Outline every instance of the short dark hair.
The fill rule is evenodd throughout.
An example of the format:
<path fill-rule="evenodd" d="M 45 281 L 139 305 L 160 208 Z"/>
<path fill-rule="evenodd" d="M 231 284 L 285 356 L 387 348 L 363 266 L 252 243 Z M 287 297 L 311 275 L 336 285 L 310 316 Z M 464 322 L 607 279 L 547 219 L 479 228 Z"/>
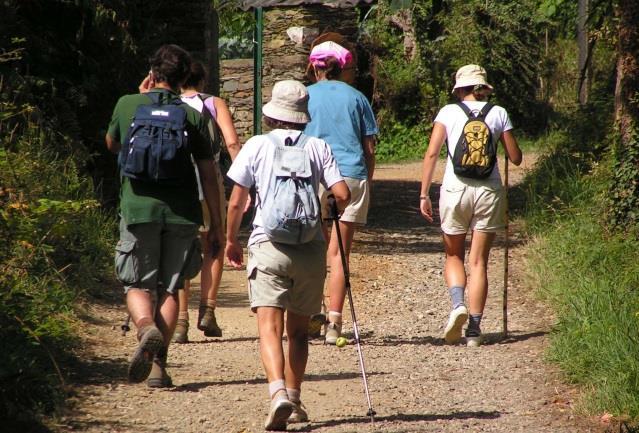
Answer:
<path fill-rule="evenodd" d="M 206 80 L 208 75 L 203 63 L 199 60 L 195 60 L 191 62 L 190 73 L 187 79 L 181 87 L 188 88 L 196 88 Z"/>
<path fill-rule="evenodd" d="M 326 79 L 337 79 L 342 72 L 342 68 L 338 60 L 334 57 L 328 57 L 324 59 L 324 66 L 315 65 L 315 69 L 319 70 L 324 72 Z"/>
<path fill-rule="evenodd" d="M 263 115 L 265 123 L 269 128 L 274 129 L 287 129 L 303 131 L 307 125 L 302 123 L 303 124 L 282 121 L 277 119 L 274 119 L 265 115 Z"/>
<path fill-rule="evenodd" d="M 152 72 L 156 82 L 166 82 L 172 89 L 179 90 L 182 85 L 189 75 L 192 61 L 189 53 L 179 46 L 172 44 L 168 44 L 160 47 L 149 60 Z"/>
<path fill-rule="evenodd" d="M 487 86 L 481 85 L 472 85 L 470 86 L 460 87 L 455 89 L 455 94 L 459 99 L 463 99 L 466 96 L 472 93 L 478 101 L 484 101 L 488 99 L 488 95 L 490 90 Z"/>

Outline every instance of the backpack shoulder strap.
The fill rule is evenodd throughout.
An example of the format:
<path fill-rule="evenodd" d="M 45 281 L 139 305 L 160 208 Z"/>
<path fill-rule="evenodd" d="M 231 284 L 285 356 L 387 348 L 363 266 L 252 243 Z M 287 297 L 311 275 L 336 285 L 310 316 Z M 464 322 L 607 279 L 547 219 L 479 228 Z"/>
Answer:
<path fill-rule="evenodd" d="M 457 102 L 456 105 L 460 107 L 464 112 L 468 118 L 470 118 L 474 117 L 469 107 L 467 106 L 462 102 Z"/>
<path fill-rule="evenodd" d="M 485 118 L 488 113 L 494 106 L 495 105 L 489 102 L 484 105 L 484 106 L 477 117 Z"/>

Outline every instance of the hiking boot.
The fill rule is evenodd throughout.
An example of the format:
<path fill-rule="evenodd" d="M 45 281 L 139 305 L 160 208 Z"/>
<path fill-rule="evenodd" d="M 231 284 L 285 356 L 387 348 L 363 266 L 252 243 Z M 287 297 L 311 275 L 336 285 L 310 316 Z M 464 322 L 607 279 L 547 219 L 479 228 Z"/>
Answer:
<path fill-rule="evenodd" d="M 481 331 L 476 329 L 466 329 L 465 335 L 467 347 L 478 347 L 482 344 L 483 340 L 481 333 Z"/>
<path fill-rule="evenodd" d="M 316 338 L 320 337 L 322 328 L 326 323 L 326 315 L 321 313 L 314 315 L 310 318 L 308 328 L 308 334 L 310 338 Z"/>
<path fill-rule="evenodd" d="M 303 404 L 299 401 L 290 400 L 294 406 L 291 414 L 288 419 L 288 423 L 301 423 L 308 422 L 308 415 Z"/>
<path fill-rule="evenodd" d="M 271 401 L 269 413 L 265 422 L 265 430 L 276 431 L 285 431 L 288 418 L 291 414 L 294 408 L 294 404 L 289 400 L 285 393 L 277 393 Z M 279 395 L 283 394 L 283 396 Z"/>
<path fill-rule="evenodd" d="M 337 340 L 341 335 L 342 323 L 333 322 L 329 322 L 326 328 L 325 339 L 325 344 L 335 344 Z"/>
<path fill-rule="evenodd" d="M 221 328 L 217 324 L 215 315 L 213 307 L 205 306 L 200 305 L 199 309 L 198 322 L 198 329 L 203 331 L 206 337 L 222 337 L 222 332 Z"/>
<path fill-rule="evenodd" d="M 461 339 L 462 333 L 462 329 L 468 317 L 468 313 L 467 308 L 463 305 L 461 305 L 451 311 L 447 324 L 444 331 L 444 338 L 447 344 L 454 344 L 458 343 Z"/>
<path fill-rule="evenodd" d="M 172 379 L 171 378 L 166 371 L 166 347 L 163 354 L 159 354 L 154 358 L 151 370 L 147 380 L 147 386 L 151 388 L 164 388 L 173 387 Z"/>
<path fill-rule="evenodd" d="M 173 337 L 173 342 L 181 344 L 187 343 L 189 342 L 188 338 L 188 334 L 189 324 L 188 319 L 178 319 L 175 331 Z"/>
<path fill-rule="evenodd" d="M 139 383 L 145 380 L 149 375 L 151 370 L 154 357 L 160 351 L 164 345 L 164 340 L 162 335 L 158 328 L 153 325 L 149 325 L 140 329 L 138 333 L 139 343 L 130 361 L 128 372 L 128 381 L 134 383 Z"/>

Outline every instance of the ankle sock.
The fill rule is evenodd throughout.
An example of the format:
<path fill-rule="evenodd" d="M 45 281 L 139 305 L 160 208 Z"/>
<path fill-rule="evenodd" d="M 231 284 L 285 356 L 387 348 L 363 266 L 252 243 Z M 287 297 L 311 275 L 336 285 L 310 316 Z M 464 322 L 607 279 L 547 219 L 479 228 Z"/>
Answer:
<path fill-rule="evenodd" d="M 285 382 L 283 379 L 279 379 L 271 382 L 269 382 L 269 394 L 271 398 L 272 399 L 275 395 L 277 393 L 282 390 L 285 394 L 286 393 L 286 389 Z"/>
<path fill-rule="evenodd" d="M 299 403 L 301 401 L 300 399 L 301 395 L 301 391 L 300 389 L 296 389 L 286 388 L 286 391 L 289 397 L 289 400 L 293 402 Z"/>
<path fill-rule="evenodd" d="M 328 318 L 329 322 L 338 323 L 342 323 L 342 313 L 337 312 L 333 311 L 329 311 L 328 316 Z"/>
<path fill-rule="evenodd" d="M 188 321 L 189 320 L 189 316 L 188 311 L 180 311 L 178 315 L 178 320 L 184 320 Z"/>
<path fill-rule="evenodd" d="M 469 314 L 468 330 L 474 331 L 478 333 L 481 333 L 480 328 L 480 326 L 483 314 Z"/>
<path fill-rule="evenodd" d="M 205 304 L 203 304 L 207 307 L 211 307 L 209 308 L 215 309 L 216 307 L 216 300 L 211 299 L 207 299 Z"/>
<path fill-rule="evenodd" d="M 453 286 L 449 288 L 449 294 L 451 298 L 452 304 L 452 308 L 455 309 L 460 306 L 465 304 L 464 303 L 464 287 L 460 286 Z"/>

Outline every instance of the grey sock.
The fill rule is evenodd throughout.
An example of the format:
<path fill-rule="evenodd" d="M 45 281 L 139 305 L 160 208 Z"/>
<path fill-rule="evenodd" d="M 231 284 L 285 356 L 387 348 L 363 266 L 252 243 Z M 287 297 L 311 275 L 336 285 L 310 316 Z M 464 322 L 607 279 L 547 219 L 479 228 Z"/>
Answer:
<path fill-rule="evenodd" d="M 468 329 L 471 330 L 476 331 L 480 333 L 480 325 L 482 318 L 483 314 L 470 314 L 469 316 Z"/>
<path fill-rule="evenodd" d="M 449 293 L 451 298 L 453 309 L 454 309 L 460 306 L 460 305 L 464 305 L 464 287 L 458 286 L 454 286 L 449 288 Z"/>

